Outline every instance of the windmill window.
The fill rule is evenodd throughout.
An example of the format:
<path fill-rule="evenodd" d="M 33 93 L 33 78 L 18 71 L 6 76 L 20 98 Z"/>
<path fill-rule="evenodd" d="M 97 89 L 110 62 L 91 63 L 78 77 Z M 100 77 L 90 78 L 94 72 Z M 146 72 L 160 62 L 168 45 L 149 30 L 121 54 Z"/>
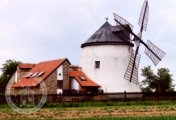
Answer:
<path fill-rule="evenodd" d="M 100 68 L 100 61 L 95 61 L 95 68 Z"/>
<path fill-rule="evenodd" d="M 61 73 L 59 73 L 59 76 L 61 76 Z"/>

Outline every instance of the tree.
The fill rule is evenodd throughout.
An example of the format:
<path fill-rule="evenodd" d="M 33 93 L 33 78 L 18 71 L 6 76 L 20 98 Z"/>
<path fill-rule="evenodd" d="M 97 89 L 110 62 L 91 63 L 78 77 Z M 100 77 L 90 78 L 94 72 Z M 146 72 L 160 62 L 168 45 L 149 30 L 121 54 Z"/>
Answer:
<path fill-rule="evenodd" d="M 152 71 L 151 66 L 147 66 L 149 67 L 145 67 L 142 69 L 142 73 L 141 75 L 145 78 L 142 82 L 143 86 L 142 91 L 150 92 L 152 91 L 159 92 L 174 91 L 174 85 L 172 84 L 173 78 L 172 80 L 172 75 L 170 74 L 170 70 L 167 68 L 162 68 L 158 69 L 157 74 L 154 74 L 153 69 Z"/>
<path fill-rule="evenodd" d="M 2 69 L 2 73 L 0 77 L 0 89 L 1 93 L 5 91 L 6 86 L 8 82 L 15 72 L 19 63 L 21 63 L 19 61 L 11 60 L 6 60 L 6 61 L 2 66 L 1 71 Z"/>

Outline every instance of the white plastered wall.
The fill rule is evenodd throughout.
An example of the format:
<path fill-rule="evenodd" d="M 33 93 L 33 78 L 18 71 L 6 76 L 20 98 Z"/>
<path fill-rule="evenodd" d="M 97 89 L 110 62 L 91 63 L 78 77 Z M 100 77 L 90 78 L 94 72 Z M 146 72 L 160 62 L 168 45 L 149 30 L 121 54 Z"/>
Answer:
<path fill-rule="evenodd" d="M 78 90 L 79 90 L 79 86 L 80 86 L 78 82 L 74 79 L 72 79 L 71 82 L 71 89 Z"/>
<path fill-rule="evenodd" d="M 63 66 L 62 65 L 58 67 L 60 68 L 57 69 L 57 80 L 63 80 Z M 63 89 L 57 89 L 57 94 L 62 94 L 63 93 Z"/>
<path fill-rule="evenodd" d="M 58 67 L 60 68 L 57 69 L 57 80 L 63 80 L 63 66 L 62 65 Z"/>
<path fill-rule="evenodd" d="M 131 47 L 126 45 L 101 45 L 99 46 L 89 46 L 82 48 L 81 58 L 80 63 L 80 65 L 85 73 L 93 80 L 100 85 L 104 92 L 125 92 L 123 91 L 130 92 L 138 92 L 140 91 L 140 87 L 139 84 L 137 84 L 127 81 L 129 80 L 124 79 L 124 75 L 126 71 L 129 61 L 130 61 Z M 95 68 L 95 61 L 100 61 L 100 68 Z"/>

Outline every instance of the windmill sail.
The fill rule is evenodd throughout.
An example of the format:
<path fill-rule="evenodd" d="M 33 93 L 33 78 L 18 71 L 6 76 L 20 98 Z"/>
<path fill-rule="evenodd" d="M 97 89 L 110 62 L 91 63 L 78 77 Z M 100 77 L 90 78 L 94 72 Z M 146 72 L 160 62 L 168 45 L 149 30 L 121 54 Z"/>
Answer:
<path fill-rule="evenodd" d="M 127 29 L 125 25 L 121 23 L 119 16 L 114 13 L 114 18 L 115 18 L 114 20 L 130 33 L 130 34 L 134 36 L 134 39 L 136 39 L 138 43 L 138 46 L 136 50 L 136 58 L 135 57 L 135 56 L 134 54 L 134 59 L 136 59 L 137 59 L 137 56 L 140 43 L 142 43 L 146 48 L 145 52 L 147 56 L 151 59 L 154 64 L 157 65 L 159 61 L 161 61 L 163 57 L 165 54 L 162 50 L 157 47 L 152 43 L 148 41 L 147 45 L 143 40 L 142 42 L 141 36 L 142 38 L 142 34 L 140 32 L 139 36 L 134 33 L 133 32 L 133 31 L 128 28 Z M 131 75 L 130 79 L 131 79 L 132 79 L 133 73 L 133 71 L 136 71 L 132 68 L 135 68 L 135 62 L 134 62 L 135 60 L 133 60 L 134 65 L 133 63 L 132 67 L 129 67 L 132 69 L 130 73 L 131 73 Z M 127 22 L 123 22 L 126 23 L 130 26 L 131 25 L 130 23 L 125 20 L 123 20 Z M 126 76 L 125 78 L 127 78 Z M 131 81 L 133 80 L 131 80 L 129 80 Z M 120 20 L 117 20 L 118 19 Z M 128 73 L 129 75 L 129 72 Z"/>
<path fill-rule="evenodd" d="M 150 41 L 148 39 L 147 43 L 148 49 L 146 46 L 145 53 L 150 59 L 151 59 L 155 66 L 159 63 L 164 56 L 165 54 L 165 52 L 164 52 L 156 46 Z M 152 49 L 153 53 L 151 51 Z M 156 54 L 153 54 L 154 53 Z"/>
<path fill-rule="evenodd" d="M 124 25 L 129 25 L 130 29 L 134 29 L 133 28 L 133 25 L 129 22 L 120 16 L 115 13 L 113 13 L 113 15 L 117 25 L 121 25 L 123 27 L 127 30 L 129 30 L 129 28 Z M 130 31 L 131 31 L 132 30 L 130 30 Z"/>
<path fill-rule="evenodd" d="M 130 33 L 131 33 L 134 27 L 132 24 L 120 16 L 115 13 L 113 13 L 114 19 L 117 25 L 119 25 Z M 132 34 L 130 34 L 130 38 L 132 39 Z"/>
<path fill-rule="evenodd" d="M 135 58 L 135 51 L 132 51 L 132 52 L 128 66 L 126 72 L 124 76 L 125 79 L 129 80 L 129 81 L 137 84 L 138 82 L 138 71 L 140 59 L 141 55 L 139 54 L 137 54 L 136 61 Z M 133 63 L 135 63 L 134 67 L 133 69 Z M 135 62 L 133 61 L 135 60 Z"/>
<path fill-rule="evenodd" d="M 141 26 L 140 33 L 136 36 L 141 39 L 137 39 L 134 35 L 135 40 L 134 38 L 135 41 L 134 41 L 136 45 L 136 49 L 133 62 L 132 66 L 132 70 L 131 74 L 130 81 L 131 82 L 133 78 L 133 74 L 135 74 L 136 70 L 135 71 L 136 67 L 136 62 L 138 62 L 138 55 L 140 44 L 142 40 L 141 41 L 142 35 L 143 30 L 146 30 L 147 29 L 148 19 L 148 15 L 149 11 L 148 13 L 149 10 L 148 5 L 148 1 L 146 0 L 145 1 L 143 5 L 139 19 L 139 25 Z M 137 75 L 138 73 L 138 68 L 137 70 Z"/>
<path fill-rule="evenodd" d="M 165 54 L 162 50 L 155 46 L 152 42 L 148 41 L 147 44 L 142 40 L 142 32 L 147 30 L 148 19 L 149 11 L 148 0 L 145 0 L 142 8 L 141 11 L 138 24 L 141 26 L 140 31 L 141 32 L 137 35 L 132 31 L 133 27 L 128 21 L 114 13 L 113 12 L 114 18 L 114 19 L 118 25 L 120 25 L 132 35 L 134 36 L 133 42 L 134 41 L 136 45 L 136 49 L 135 53 L 133 50 L 131 57 L 130 62 L 127 68 L 124 78 L 130 81 L 131 82 L 136 82 L 138 78 L 138 70 L 140 58 L 138 53 L 141 42 L 146 48 L 145 52 L 147 56 L 151 59 L 154 64 L 157 65 L 161 60 Z M 129 27 L 126 26 L 126 23 L 129 26 Z M 131 28 L 130 30 L 129 28 L 130 26 Z"/>
<path fill-rule="evenodd" d="M 141 11 L 138 23 L 139 25 L 140 27 L 141 25 L 141 33 L 144 29 L 145 32 L 147 30 L 147 26 L 148 22 L 149 11 L 148 0 L 145 0 L 145 1 L 141 10 Z"/>

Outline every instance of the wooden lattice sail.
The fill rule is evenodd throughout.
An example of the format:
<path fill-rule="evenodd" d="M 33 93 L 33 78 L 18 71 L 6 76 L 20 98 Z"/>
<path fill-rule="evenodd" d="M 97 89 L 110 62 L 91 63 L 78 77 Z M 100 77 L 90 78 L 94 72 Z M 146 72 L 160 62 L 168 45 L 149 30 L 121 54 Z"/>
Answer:
<path fill-rule="evenodd" d="M 130 81 L 131 82 L 137 83 L 138 81 L 138 71 L 140 60 L 140 56 L 138 52 L 139 52 L 140 44 L 144 45 L 146 49 L 145 50 L 145 54 L 151 59 L 154 64 L 155 65 L 156 65 L 161 61 L 165 54 L 165 52 L 164 52 L 156 46 L 150 41 L 147 42 L 147 45 L 142 39 L 142 33 L 147 30 L 148 19 L 149 13 L 149 9 L 148 0 L 145 0 L 142 8 L 140 14 L 139 21 L 138 23 L 141 28 L 139 34 L 135 34 L 133 31 L 133 25 L 129 22 L 123 18 L 118 15 L 114 13 L 114 19 L 116 22 L 116 23 L 120 25 L 126 30 L 133 36 L 133 40 L 130 42 L 134 42 L 136 50 L 132 52 L 129 64 L 127 68 L 126 72 L 124 76 L 124 78 Z"/>

